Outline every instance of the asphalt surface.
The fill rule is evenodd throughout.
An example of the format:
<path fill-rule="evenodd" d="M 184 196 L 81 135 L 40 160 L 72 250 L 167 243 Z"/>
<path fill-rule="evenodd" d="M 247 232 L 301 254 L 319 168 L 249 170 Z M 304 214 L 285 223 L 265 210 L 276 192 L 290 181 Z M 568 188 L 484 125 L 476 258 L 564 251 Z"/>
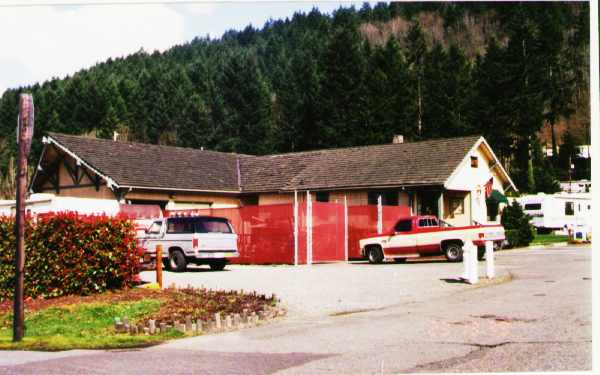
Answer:
<path fill-rule="evenodd" d="M 219 273 L 201 271 L 167 276 L 172 283 L 212 286 L 213 280 L 222 289 L 237 288 L 262 290 L 269 287 L 288 304 L 289 316 L 260 327 L 233 332 L 181 339 L 147 349 L 120 351 L 81 351 L 54 353 L 0 352 L 0 374 L 77 373 L 106 374 L 188 374 L 377 374 L 435 372 L 560 371 L 591 370 L 592 335 L 591 272 L 591 248 L 578 246 L 533 250 L 517 250 L 498 253 L 497 264 L 502 275 L 512 274 L 512 281 L 486 286 L 472 286 L 454 282 L 461 265 L 433 262 L 373 266 L 361 264 L 302 267 L 286 276 L 284 271 L 294 271 L 285 267 L 256 267 Z M 355 280 L 348 287 L 341 284 Z M 340 290 L 334 294 L 336 284 Z"/>

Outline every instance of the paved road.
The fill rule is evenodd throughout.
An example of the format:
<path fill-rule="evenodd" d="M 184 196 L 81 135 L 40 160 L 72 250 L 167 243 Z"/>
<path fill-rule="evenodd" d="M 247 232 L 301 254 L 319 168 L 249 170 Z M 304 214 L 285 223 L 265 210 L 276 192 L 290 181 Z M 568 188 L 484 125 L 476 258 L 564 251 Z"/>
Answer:
<path fill-rule="evenodd" d="M 289 317 L 265 326 L 230 333 L 189 338 L 142 350 L 35 354 L 0 352 L 0 373 L 36 374 L 41 373 L 95 373 L 100 374 L 133 373 L 256 374 L 320 374 L 324 373 L 369 374 L 421 372 L 550 371 L 591 370 L 591 247 L 566 247 L 542 250 L 516 250 L 499 253 L 496 260 L 500 268 L 513 274 L 512 282 L 486 287 L 474 287 L 440 280 L 460 269 L 455 265 L 431 263 L 374 266 L 364 265 L 339 265 L 317 266 L 295 275 L 300 284 L 312 280 L 323 288 L 311 287 L 312 293 L 304 295 L 304 307 L 300 302 L 303 295 L 300 286 L 279 285 L 286 277 L 280 267 L 267 268 L 272 274 L 271 285 L 282 298 L 288 298 Z M 333 276 L 356 281 L 353 286 L 366 285 L 371 294 L 355 295 L 350 287 L 341 289 L 342 302 L 332 301 L 319 306 L 334 296 L 328 285 L 337 283 Z M 209 274 L 234 284 L 232 273 L 196 272 L 185 277 L 191 284 L 200 278 L 206 287 Z M 230 287 L 259 286 L 264 281 L 248 273 L 245 284 Z M 353 308 L 361 295 L 369 311 L 359 312 Z M 396 282 L 378 278 L 374 272 L 386 273 Z M 410 281 L 422 278 L 435 280 L 417 285 Z"/>

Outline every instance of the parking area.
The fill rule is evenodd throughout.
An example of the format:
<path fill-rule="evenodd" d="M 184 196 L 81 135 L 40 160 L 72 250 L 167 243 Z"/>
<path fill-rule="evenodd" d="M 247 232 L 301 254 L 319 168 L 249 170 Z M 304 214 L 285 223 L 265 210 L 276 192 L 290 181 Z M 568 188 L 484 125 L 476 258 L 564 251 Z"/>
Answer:
<path fill-rule="evenodd" d="M 409 262 L 404 264 L 389 263 L 374 265 L 364 262 L 320 264 L 309 266 L 282 266 L 230 265 L 223 271 L 211 271 L 205 267 L 191 267 L 185 273 L 163 272 L 164 286 L 174 284 L 179 287 L 192 286 L 223 290 L 234 290 L 255 291 L 262 294 L 274 294 L 280 298 L 290 317 L 312 317 L 378 309 L 403 304 L 419 302 L 456 292 L 472 286 L 456 282 L 456 278 L 462 274 L 462 263 L 450 263 L 440 258 L 435 258 Z M 142 281 L 155 282 L 155 273 L 151 271 L 142 272 Z M 480 275 L 484 275 L 486 262 L 479 262 Z M 501 276 L 507 272 L 499 265 L 496 275 Z"/>

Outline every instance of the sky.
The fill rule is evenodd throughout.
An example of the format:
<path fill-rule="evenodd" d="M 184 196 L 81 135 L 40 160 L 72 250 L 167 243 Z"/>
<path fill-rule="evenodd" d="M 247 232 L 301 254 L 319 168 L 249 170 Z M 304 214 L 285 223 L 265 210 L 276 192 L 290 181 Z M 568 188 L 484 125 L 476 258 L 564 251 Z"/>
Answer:
<path fill-rule="evenodd" d="M 315 6 L 322 12 L 329 13 L 341 6 L 361 6 L 362 2 L 329 1 L 325 2 L 302 1 L 298 2 L 251 2 L 247 1 L 231 2 L 192 2 L 188 1 L 160 2 L 156 0 L 96 0 L 92 1 L 56 0 L 0 0 L 0 82 L 0 95 L 7 89 L 41 82 L 55 77 L 62 78 L 107 59 L 125 56 L 143 48 L 146 52 L 163 51 L 175 45 L 189 41 L 196 36 L 217 38 L 230 29 L 242 29 L 249 24 L 261 28 L 267 20 L 291 17 L 295 11 L 309 12 Z"/>

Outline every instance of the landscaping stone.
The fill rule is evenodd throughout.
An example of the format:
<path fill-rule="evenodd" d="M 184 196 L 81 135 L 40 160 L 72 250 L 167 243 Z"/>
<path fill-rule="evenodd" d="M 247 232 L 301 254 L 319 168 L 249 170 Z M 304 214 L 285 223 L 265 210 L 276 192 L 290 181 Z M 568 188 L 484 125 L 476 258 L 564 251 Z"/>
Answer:
<path fill-rule="evenodd" d="M 202 333 L 203 331 L 203 321 L 199 319 L 196 322 L 196 333 Z"/>
<path fill-rule="evenodd" d="M 156 333 L 156 321 L 154 320 L 149 320 L 149 331 L 152 335 Z"/>
<path fill-rule="evenodd" d="M 235 327 L 240 328 L 243 326 L 243 325 L 240 314 L 237 313 L 233 315 L 233 323 Z"/>
<path fill-rule="evenodd" d="M 225 323 L 226 329 L 232 329 L 233 327 L 232 317 L 231 315 L 227 315 L 225 320 L 226 324 Z"/>
<path fill-rule="evenodd" d="M 192 330 L 192 317 L 189 315 L 188 314 L 185 318 L 185 325 L 186 331 L 191 332 Z"/>
<path fill-rule="evenodd" d="M 150 329 L 148 327 L 144 327 L 143 330 L 144 334 L 146 335 L 150 335 Z"/>
<path fill-rule="evenodd" d="M 160 324 L 160 331 L 161 333 L 165 333 L 167 328 L 165 327 L 167 326 L 166 323 L 162 322 Z"/>

